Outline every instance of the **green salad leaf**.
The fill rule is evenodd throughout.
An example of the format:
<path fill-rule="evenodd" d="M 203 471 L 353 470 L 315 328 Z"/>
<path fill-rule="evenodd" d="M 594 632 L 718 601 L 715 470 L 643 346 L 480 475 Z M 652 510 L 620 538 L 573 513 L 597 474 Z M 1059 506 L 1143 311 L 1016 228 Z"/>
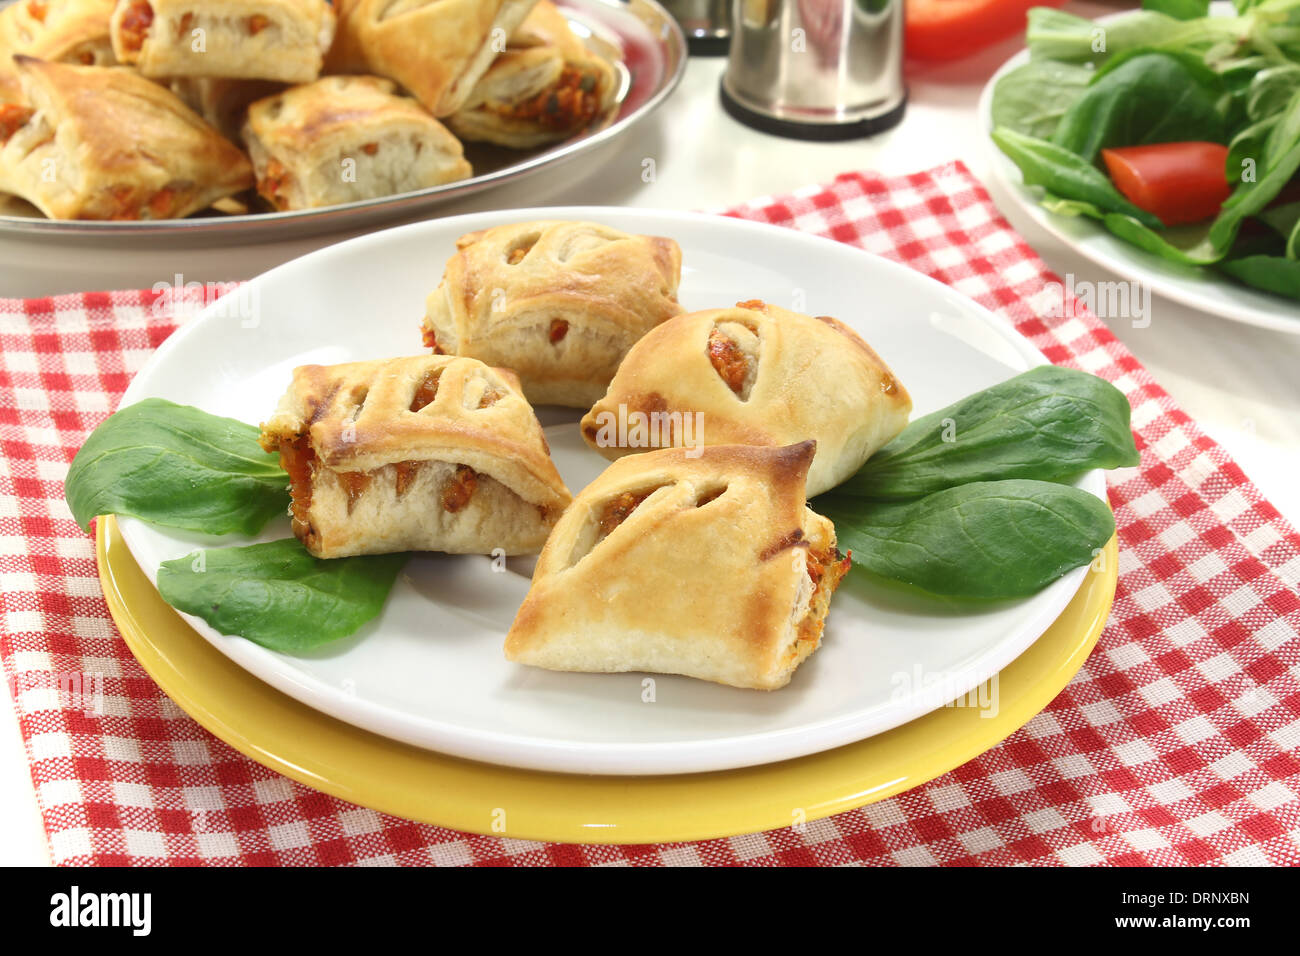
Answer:
<path fill-rule="evenodd" d="M 850 548 L 854 564 L 878 576 L 910 584 L 935 594 L 982 599 L 1014 598 L 1032 595 L 1068 571 L 1091 562 L 1115 532 L 1114 517 L 1104 501 L 1071 486 L 1039 481 L 1017 479 L 959 485 L 915 500 L 882 502 L 833 492 L 814 499 L 811 506 L 834 522 L 840 546 Z"/>
<path fill-rule="evenodd" d="M 1199 61 L 1173 52 L 1140 50 L 1121 58 L 1116 58 L 1096 74 L 1089 87 L 1064 114 L 1051 141 L 1091 163 L 1104 148 L 1195 140 L 1221 142 L 1227 139 L 1218 103 L 1221 91 L 1217 76 Z"/>
<path fill-rule="evenodd" d="M 288 505 L 287 478 L 274 454 L 268 454 L 258 444 L 257 427 L 159 399 L 148 399 L 115 412 L 91 433 L 75 457 L 65 483 L 65 497 L 74 518 L 83 529 L 99 514 L 129 515 L 166 526 L 215 534 L 258 532 L 272 517 L 285 513 Z"/>
<path fill-rule="evenodd" d="M 1106 381 L 1086 372 L 1044 364 L 911 422 L 898 437 L 876 454 L 852 477 L 835 489 L 835 495 L 891 499 L 909 499 L 967 483 L 1017 478 L 1062 481 L 1091 469 L 1137 466 L 1139 459 L 1130 427 L 1131 408 L 1123 393 Z"/>
<path fill-rule="evenodd" d="M 991 106 L 993 125 L 1042 140 L 1050 140 L 1067 110 L 1083 95 L 1096 71 L 1081 65 L 1051 60 L 1031 60 L 1001 77 L 995 86 Z"/>
<path fill-rule="evenodd" d="M 1001 150 L 1018 166 L 1027 185 L 1044 187 L 1048 192 L 1063 198 L 1087 203 L 1104 212 L 1122 213 L 1153 229 L 1162 228 L 1160 220 L 1123 197 L 1106 176 L 1088 161 L 1069 150 L 1052 143 L 1006 129 L 993 130 L 992 137 Z"/>
<path fill-rule="evenodd" d="M 1180 20 L 1189 20 L 1207 16 L 1209 11 L 1210 0 L 1143 0 L 1141 9 L 1159 12 Z"/>
<path fill-rule="evenodd" d="M 1294 298 L 1294 269 L 1288 264 L 1300 257 L 1300 226 L 1279 197 L 1300 171 L 1300 0 L 1235 0 L 1235 15 L 1211 16 L 1204 0 L 1145 0 L 1144 9 L 1099 22 L 1044 7 L 1029 10 L 1026 39 L 1032 59 L 1003 77 L 993 92 L 994 141 L 1020 169 L 1026 185 L 1041 188 L 1040 204 L 1056 215 L 1092 217 L 1118 238 L 1165 261 L 1196 270 L 1213 269 L 1243 284 Z M 1100 167 L 1099 153 L 1104 148 L 1188 141 L 1213 141 L 1229 145 L 1224 174 L 1232 191 L 1213 221 L 1169 228 L 1121 195 Z M 1282 234 L 1281 245 L 1259 247 L 1260 224 Z M 1094 73 L 1086 87 L 1079 87 L 1087 72 Z"/>
<path fill-rule="evenodd" d="M 161 595 L 171 606 L 201 618 L 223 634 L 239 636 L 273 650 L 291 653 L 307 651 L 350 634 L 379 614 L 408 555 L 398 554 L 319 559 L 309 554 L 297 539 L 290 538 L 250 546 L 196 551 L 185 557 L 162 563 L 156 580 Z"/>
<path fill-rule="evenodd" d="M 1272 293 L 1300 301 L 1300 262 L 1293 257 L 1281 256 L 1252 255 L 1223 261 L 1217 266 L 1220 270 L 1246 284 Z"/>

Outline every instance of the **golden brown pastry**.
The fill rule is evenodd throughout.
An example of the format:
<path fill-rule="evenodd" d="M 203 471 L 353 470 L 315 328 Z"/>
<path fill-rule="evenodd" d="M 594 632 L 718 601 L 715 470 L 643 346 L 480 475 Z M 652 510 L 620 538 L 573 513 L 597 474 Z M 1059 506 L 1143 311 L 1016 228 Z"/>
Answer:
<path fill-rule="evenodd" d="M 161 79 L 182 76 L 201 76 L 279 81 L 289 83 L 310 82 L 318 77 L 335 30 L 335 15 L 327 0 L 118 0 L 111 19 L 112 42 L 118 61 L 136 66 L 144 76 Z"/>
<path fill-rule="evenodd" d="M 177 77 L 165 84 L 191 108 L 232 142 L 240 142 L 249 104 L 285 89 L 283 85 L 272 81 L 233 79 L 214 77 Z"/>
<path fill-rule="evenodd" d="M 833 523 L 806 507 L 805 478 L 814 454 L 813 441 L 785 447 L 714 446 L 692 459 L 681 449 L 662 450 L 620 459 L 580 493 L 558 522 L 537 564 L 530 590 L 506 638 L 505 653 L 508 660 L 554 670 L 594 672 L 646 671 L 679 674 L 744 688 L 776 689 L 788 683 L 794 671 L 819 645 L 831 597 L 849 564 L 837 550 Z"/>
<path fill-rule="evenodd" d="M 262 425 L 261 442 L 268 451 L 278 451 L 291 483 L 293 531 L 313 555 L 324 558 L 416 550 L 458 553 L 536 553 L 571 498 L 551 460 L 541 427 L 509 370 L 493 369 L 471 359 L 427 355 L 326 366 L 310 365 L 296 368 L 290 387 L 272 418 Z"/>
<path fill-rule="evenodd" d="M 183 217 L 252 185 L 252 169 L 245 155 L 188 108 L 173 93 L 126 68 L 74 66 L 18 57 L 16 61 L 30 107 L 13 123 L 0 130 L 0 190 L 25 198 L 52 219 L 159 219 Z"/>
<path fill-rule="evenodd" d="M 459 141 L 413 99 L 395 94 L 392 82 L 378 77 L 332 76 L 263 99 L 249 106 L 243 137 L 256 171 L 259 192 L 278 209 L 289 210 L 326 206 L 395 194 L 464 179 L 473 173 Z"/>
<path fill-rule="evenodd" d="M 337 0 L 338 32 L 327 59 L 327 73 L 379 74 L 399 82 L 437 117 L 446 117 L 460 109 L 474 86 L 534 4 L 535 0 Z"/>
<path fill-rule="evenodd" d="M 818 495 L 845 480 L 905 427 L 912 407 L 911 397 L 877 353 L 847 326 L 828 316 L 810 317 L 752 300 L 730 309 L 707 310 L 677 317 L 653 329 L 632 348 L 620 366 L 606 395 L 585 414 L 580 428 L 587 443 L 609 459 L 659 446 L 738 443 L 782 445 L 811 438 L 817 442 L 817 454 L 808 477 L 808 495 Z"/>
<path fill-rule="evenodd" d="M 0 10 L 0 102 L 21 102 L 21 84 L 12 60 L 16 53 L 49 61 L 91 65 L 112 65 L 115 61 L 109 31 L 109 19 L 116 0 L 19 0 Z"/>
<path fill-rule="evenodd" d="M 682 253 L 672 239 L 629 234 L 597 223 L 546 220 L 500 226 L 462 236 L 436 290 L 428 297 L 424 328 L 425 344 L 439 352 L 470 356 L 517 371 L 530 402 L 586 407 L 601 396 L 626 352 L 649 330 L 682 310 L 676 299 Z"/>
<path fill-rule="evenodd" d="M 610 109 L 618 92 L 618 73 L 609 61 L 589 49 L 572 30 L 565 16 L 548 0 L 540 0 L 521 25 L 511 36 L 506 50 L 496 58 L 460 108 L 447 122 L 455 133 L 466 141 L 486 141 L 514 148 L 525 149 L 566 138 L 583 129 Z"/>

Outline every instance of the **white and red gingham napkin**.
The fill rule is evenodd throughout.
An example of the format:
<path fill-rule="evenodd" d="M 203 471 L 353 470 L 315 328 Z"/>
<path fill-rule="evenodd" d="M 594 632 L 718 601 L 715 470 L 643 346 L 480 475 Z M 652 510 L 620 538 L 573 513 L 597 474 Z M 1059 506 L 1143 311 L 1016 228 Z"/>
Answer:
<path fill-rule="evenodd" d="M 1231 864 L 1300 864 L 1300 536 L 1096 318 L 1070 306 L 1045 319 L 1032 306 L 1055 276 L 997 213 L 986 192 L 960 163 L 901 178 L 850 174 L 829 185 L 747 204 L 730 214 L 829 236 L 909 264 L 1010 318 L 1053 362 L 1079 367 L 1115 382 L 1130 398 L 1142 465 L 1110 474 L 1110 491 L 1120 537 L 1120 575 L 1114 611 L 1094 653 L 1053 704 L 1005 742 L 954 771 L 900 796 L 808 825 L 697 843 L 630 847 L 551 845 L 467 834 L 389 817 L 313 791 L 245 758 L 184 715 L 143 672 L 118 636 L 100 593 L 91 538 L 78 529 L 62 501 L 67 465 L 87 433 L 115 408 L 131 376 L 175 327 L 149 292 L 95 293 L 26 301 L 0 300 L 0 593 L 3 658 L 55 862 L 63 864 L 838 864 Z M 85 675 L 79 694 L 102 694 L 102 706 L 85 710 L 66 685 L 68 674 Z"/>

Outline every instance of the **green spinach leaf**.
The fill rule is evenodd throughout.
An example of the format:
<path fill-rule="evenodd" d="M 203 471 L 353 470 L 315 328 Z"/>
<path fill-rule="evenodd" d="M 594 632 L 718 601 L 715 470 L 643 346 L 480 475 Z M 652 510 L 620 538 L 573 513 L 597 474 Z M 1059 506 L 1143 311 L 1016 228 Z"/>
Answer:
<path fill-rule="evenodd" d="M 1062 481 L 1090 469 L 1136 466 L 1139 460 L 1130 426 L 1131 407 L 1122 392 L 1101 378 L 1078 370 L 1044 364 L 913 421 L 890 444 L 870 458 L 858 473 L 836 488 L 833 494 L 888 499 L 914 498 L 965 483 L 1017 478 Z"/>
<path fill-rule="evenodd" d="M 881 577 L 901 581 L 936 594 L 986 599 L 1024 597 L 1035 593 L 1071 569 L 1090 563 L 1114 533 L 1114 518 L 1108 506 L 1095 496 L 1070 486 L 1030 480 L 1008 480 L 960 485 L 910 502 L 880 502 L 834 492 L 815 498 L 811 507 L 834 522 L 840 546 L 851 549 L 853 563 Z"/>
<path fill-rule="evenodd" d="M 311 556 L 297 539 L 289 538 L 250 546 L 199 551 L 162 564 L 156 581 L 162 597 L 173 607 L 201 618 L 223 634 L 239 636 L 273 650 L 290 653 L 306 651 L 351 634 L 380 613 L 407 554 L 348 557 L 324 560 Z"/>
<path fill-rule="evenodd" d="M 1210 0 L 1143 0 L 1141 9 L 1159 12 L 1180 20 L 1189 20 L 1207 16 L 1209 11 Z"/>
<path fill-rule="evenodd" d="M 1006 129 L 993 130 L 992 137 L 1001 150 L 1020 168 L 1025 185 L 1044 187 L 1049 192 L 1061 198 L 1089 203 L 1104 212 L 1122 213 L 1155 230 L 1164 228 L 1159 219 L 1125 199 L 1105 175 L 1090 163 L 1074 153 L 1055 144 Z"/>
<path fill-rule="evenodd" d="M 287 478 L 274 455 L 263 451 L 257 442 L 257 427 L 159 399 L 147 399 L 114 413 L 92 432 L 72 462 L 65 484 L 65 498 L 77 523 L 88 530 L 90 520 L 100 514 L 131 515 L 160 525 L 213 534 L 258 532 L 270 518 L 287 511 Z"/>
<path fill-rule="evenodd" d="M 1064 114 L 1085 91 L 1094 74 L 1093 70 L 1080 65 L 1050 60 L 1032 60 L 1000 77 L 994 88 L 991 110 L 993 125 L 1045 140 L 1051 138 Z"/>
<path fill-rule="evenodd" d="M 1103 148 L 1195 140 L 1221 142 L 1227 139 L 1218 105 L 1220 91 L 1217 77 L 1198 60 L 1162 51 L 1141 51 L 1115 60 L 1097 74 L 1086 92 L 1071 105 L 1058 125 L 1051 142 L 1093 163 Z"/>
<path fill-rule="evenodd" d="M 1300 300 L 1300 262 L 1294 258 L 1262 255 L 1253 255 L 1224 260 L 1216 268 L 1247 285 L 1290 298 Z"/>

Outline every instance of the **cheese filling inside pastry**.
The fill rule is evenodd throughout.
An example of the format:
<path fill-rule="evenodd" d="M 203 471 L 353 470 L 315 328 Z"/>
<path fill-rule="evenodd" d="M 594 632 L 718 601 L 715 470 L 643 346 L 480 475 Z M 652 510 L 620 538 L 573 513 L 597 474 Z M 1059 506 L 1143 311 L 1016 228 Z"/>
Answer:
<path fill-rule="evenodd" d="M 833 524 L 807 508 L 803 482 L 814 455 L 814 442 L 783 447 L 713 446 L 693 460 L 680 448 L 621 458 L 579 494 L 557 524 L 540 557 L 529 592 L 505 641 L 507 659 L 552 670 L 595 672 L 644 671 L 679 674 L 745 688 L 776 689 L 788 683 L 796 668 L 820 646 L 832 596 L 850 563 L 837 549 Z"/>
<path fill-rule="evenodd" d="M 670 239 L 633 235 L 591 222 L 536 221 L 497 227 L 461 237 L 437 289 L 428 297 L 423 330 L 424 344 L 437 352 L 470 356 L 516 370 L 530 402 L 585 407 L 602 395 L 620 362 L 637 340 L 656 325 L 681 312 L 676 296 L 680 273 L 680 248 Z"/>
<path fill-rule="evenodd" d="M 324 56 L 333 38 L 336 19 L 328 0 L 118 0 L 111 19 L 112 43 L 118 60 L 133 65 L 149 78 L 193 76 L 272 80 L 290 83 L 310 82 L 319 76 Z"/>
<path fill-rule="evenodd" d="M 465 140 L 487 141 L 514 148 L 529 148 L 567 137 L 589 125 L 612 106 L 617 93 L 618 74 L 612 64 L 589 49 L 572 31 L 567 20 L 549 0 L 540 0 L 512 36 L 505 51 L 495 59 L 469 95 L 463 107 L 448 120 L 450 127 Z"/>
<path fill-rule="evenodd" d="M 257 176 L 259 193 L 278 210 L 289 210 L 325 206 L 396 194 L 464 179 L 473 173 L 459 141 L 412 98 L 397 95 L 392 82 L 378 77 L 332 76 L 261 99 L 248 108 L 244 136 Z"/>
<path fill-rule="evenodd" d="M 243 153 L 184 105 L 174 94 L 127 69 L 74 66 L 16 57 L 28 107 L 6 107 L 0 114 L 4 142 L 0 150 L 0 189 L 25 198 L 52 219 L 155 219 L 184 217 L 252 185 L 252 169 Z"/>
<path fill-rule="evenodd" d="M 413 550 L 517 554 L 537 552 L 570 498 L 549 456 L 541 427 L 510 373 L 469 359 L 421 356 L 407 358 L 298 368 L 276 414 L 262 426 L 262 447 L 278 453 L 290 482 L 292 530 L 311 553 L 322 558 Z"/>
<path fill-rule="evenodd" d="M 589 445 L 610 459 L 649 448 L 686 443 L 685 438 L 704 445 L 738 443 L 780 445 L 810 439 L 817 441 L 817 452 L 808 477 L 808 495 L 821 494 L 848 478 L 905 427 L 912 407 L 910 396 L 885 363 L 855 332 L 833 318 L 799 315 L 755 300 L 727 309 L 709 310 L 676 317 L 652 329 L 629 350 L 605 394 L 582 419 L 581 432 Z M 631 442 L 632 430 L 613 427 L 622 419 L 655 416 L 697 421 L 696 431 L 662 429 L 649 433 L 649 441 Z"/>

